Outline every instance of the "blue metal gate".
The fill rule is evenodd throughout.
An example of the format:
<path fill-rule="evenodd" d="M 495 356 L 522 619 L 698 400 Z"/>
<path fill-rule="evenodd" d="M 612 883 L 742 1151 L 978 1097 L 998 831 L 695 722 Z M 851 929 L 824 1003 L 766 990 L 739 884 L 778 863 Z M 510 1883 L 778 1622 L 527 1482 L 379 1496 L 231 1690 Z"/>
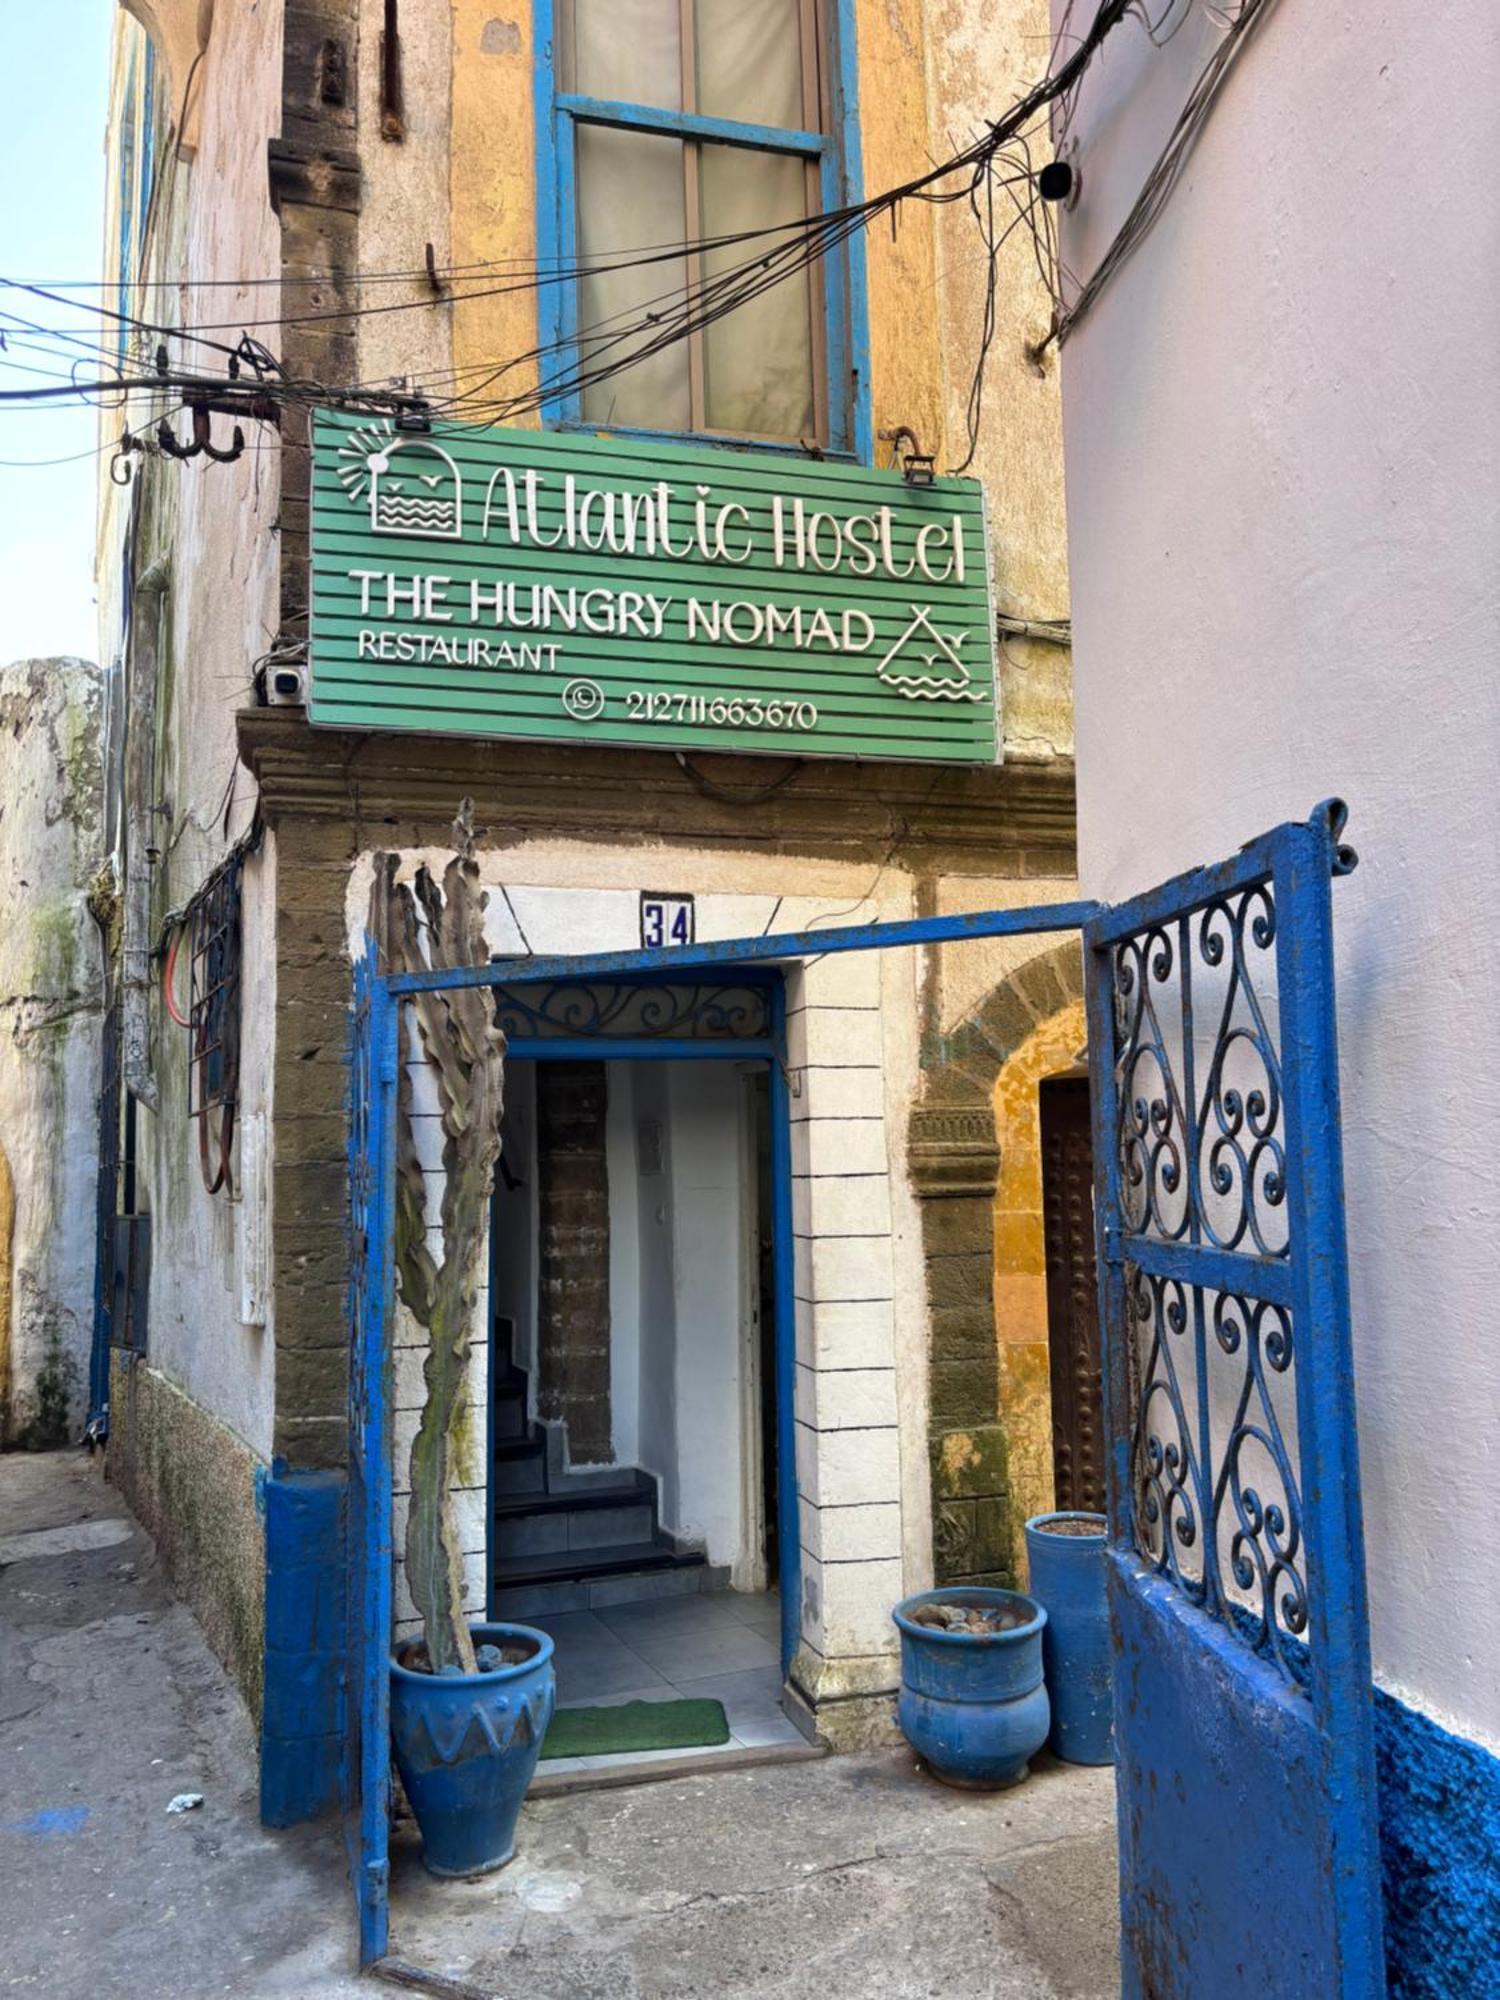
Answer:
<path fill-rule="evenodd" d="M 389 1723 L 389 1660 L 392 1618 L 392 1512 L 393 1460 L 390 1335 L 393 1303 L 395 1120 L 398 1014 L 370 947 L 355 967 L 350 1090 L 350 1320 L 349 1455 L 346 1509 L 347 1625 L 342 1781 L 346 1838 L 356 1902 L 361 1966 L 385 1955 L 388 1925 Z"/>
<path fill-rule="evenodd" d="M 1237 857 L 1098 915 L 1086 928 L 1109 1474 L 1125 2000 L 1346 1999 L 1383 1993 L 1370 1678 L 1344 1245 L 1330 882 L 1355 864 L 1339 840 L 1344 808 L 1335 802 L 1248 845 Z"/>
<path fill-rule="evenodd" d="M 656 950 L 542 958 L 449 972 L 379 976 L 372 949 L 356 967 L 352 1048 L 349 1614 L 345 1797 L 363 1965 L 384 1954 L 387 1935 L 392 1452 L 389 1389 L 398 1015 L 405 996 L 429 988 L 692 972 L 858 951 L 1082 930 L 1086 947 L 1110 1473 L 1125 2000 L 1364 2000 L 1383 1991 L 1369 1665 L 1344 1255 L 1329 882 L 1353 866 L 1336 804 L 1266 835 L 1235 858 L 1115 908 L 1083 901 Z"/>

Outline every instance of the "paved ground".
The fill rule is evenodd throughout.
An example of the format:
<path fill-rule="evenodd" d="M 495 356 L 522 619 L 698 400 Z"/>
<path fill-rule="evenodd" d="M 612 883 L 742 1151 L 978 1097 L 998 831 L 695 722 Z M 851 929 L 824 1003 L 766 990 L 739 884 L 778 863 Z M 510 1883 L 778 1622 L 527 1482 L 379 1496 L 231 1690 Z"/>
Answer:
<path fill-rule="evenodd" d="M 440 1884 L 425 1876 L 409 1837 L 395 1854 L 393 1948 L 402 1957 L 503 2000 L 661 2000 L 713 1995 L 805 2000 L 1107 2000 L 1116 1993 L 1111 1776 L 1051 1767 L 1014 1792 L 986 1797 L 947 1792 L 920 1775 L 908 1754 L 890 1752 L 548 1799 L 527 1808 L 518 1862 L 482 1884 Z M 256 1823 L 254 1746 L 246 1718 L 188 1614 L 167 1593 L 148 1541 L 83 1457 L 0 1458 L 0 1991 L 76 2000 L 374 2000 L 397 1989 L 349 1976 L 347 1896 L 338 1844 L 323 1833 L 265 1834 Z M 169 1816 L 172 1796 L 202 1791 L 201 1809 Z"/>

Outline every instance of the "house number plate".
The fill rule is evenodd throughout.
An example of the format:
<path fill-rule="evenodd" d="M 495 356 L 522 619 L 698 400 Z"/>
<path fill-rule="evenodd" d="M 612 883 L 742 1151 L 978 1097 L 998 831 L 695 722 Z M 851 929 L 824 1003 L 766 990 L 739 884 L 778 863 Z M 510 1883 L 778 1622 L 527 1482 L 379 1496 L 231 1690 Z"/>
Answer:
<path fill-rule="evenodd" d="M 642 891 L 640 901 L 641 944 L 644 948 L 653 949 L 690 945 L 695 942 L 695 912 L 693 896 L 668 895 Z"/>

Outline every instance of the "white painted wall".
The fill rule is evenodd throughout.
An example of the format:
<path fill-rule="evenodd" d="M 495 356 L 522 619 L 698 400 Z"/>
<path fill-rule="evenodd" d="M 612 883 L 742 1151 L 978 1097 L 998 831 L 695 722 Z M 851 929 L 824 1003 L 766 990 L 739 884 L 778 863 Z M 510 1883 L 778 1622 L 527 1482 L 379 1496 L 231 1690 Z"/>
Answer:
<path fill-rule="evenodd" d="M 254 786 L 238 764 L 235 711 L 249 700 L 252 666 L 267 650 L 278 624 L 280 456 L 251 426 L 244 456 L 199 479 L 202 466 L 138 460 L 129 486 L 114 485 L 101 456 L 97 545 L 100 652 L 117 669 L 127 649 L 127 579 L 163 562 L 157 730 L 151 793 L 161 854 L 152 872 L 151 942 L 166 911 L 183 907 L 254 818 Z M 140 277 L 182 289 L 173 309 L 184 324 L 215 323 L 237 314 L 275 349 L 276 294 L 236 282 L 280 267 L 280 227 L 270 205 L 265 148 L 281 127 L 282 7 L 222 5 L 204 10 L 208 37 L 194 83 L 196 146 L 192 156 L 160 147 L 150 240 Z M 246 1220 L 240 1201 L 206 1193 L 199 1171 L 197 1126 L 186 1116 L 187 1037 L 152 1003 L 152 1059 L 162 1110 L 138 1117 L 139 1198 L 154 1217 L 148 1363 L 266 1459 L 271 1455 L 274 1403 L 274 1327 L 242 1325 L 240 1271 Z M 270 835 L 244 871 L 240 1113 L 269 1120 L 275 1009 L 274 842 Z M 114 107 L 132 46 L 141 60 L 144 30 L 117 8 Z M 107 198 L 117 199 L 119 133 L 106 134 Z M 142 593 L 135 616 L 156 616 L 156 596 Z M 142 406 L 124 413 L 136 431 L 148 426 Z M 227 424 L 216 418 L 215 442 L 227 444 Z M 131 519 L 138 509 L 142 520 L 131 552 Z M 186 952 L 178 973 L 180 994 L 187 986 Z"/>
<path fill-rule="evenodd" d="M 674 1223 L 674 1285 L 676 1413 L 680 1531 L 705 1543 L 710 1563 L 745 1563 L 742 1477 L 745 1437 L 742 1403 L 746 1388 L 743 1364 L 744 1325 L 743 1206 L 745 1198 L 740 1076 L 732 1063 L 668 1064 L 669 1155 Z"/>
<path fill-rule="evenodd" d="M 1343 0 L 1279 0 L 1235 74 L 1161 220 L 1064 350 L 1064 391 L 1084 893 L 1115 897 L 1214 856 L 1335 791 L 1348 799 L 1361 869 L 1335 890 L 1354 1335 L 1375 1669 L 1380 1681 L 1461 1732 L 1500 1748 L 1500 1549 L 1491 1528 L 1500 1353 L 1494 1334 L 1495 1260 L 1500 1237 L 1500 939 L 1495 896 L 1500 709 L 1495 672 L 1500 464 L 1500 240 L 1494 224 L 1496 35 L 1493 10 L 1478 0 L 1369 8 Z M 1130 22 L 1084 91 L 1076 120 L 1083 198 L 1064 226 L 1067 263 L 1090 272 L 1218 30 L 1202 5 L 1160 51 Z"/>

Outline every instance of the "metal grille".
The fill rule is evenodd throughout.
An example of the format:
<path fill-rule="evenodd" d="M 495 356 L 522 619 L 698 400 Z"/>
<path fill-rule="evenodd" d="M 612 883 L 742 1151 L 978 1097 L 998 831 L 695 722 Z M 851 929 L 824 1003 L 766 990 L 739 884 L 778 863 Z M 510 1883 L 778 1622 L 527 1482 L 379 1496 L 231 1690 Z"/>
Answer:
<path fill-rule="evenodd" d="M 535 1039 L 620 1038 L 658 1040 L 764 1040 L 771 1034 L 769 986 L 748 982 L 734 984 L 561 981 L 496 987 L 496 1004 L 500 1025 L 508 1041 Z"/>
<path fill-rule="evenodd" d="M 232 1106 L 237 1095 L 241 968 L 241 861 L 237 855 L 206 885 L 190 916 L 191 946 L 189 1110 L 194 1117 L 213 1107 Z"/>
<path fill-rule="evenodd" d="M 209 1193 L 233 1188 L 232 1153 L 239 1084 L 240 1015 L 242 947 L 241 897 L 242 857 L 236 852 L 209 881 L 193 904 L 189 917 L 191 960 L 189 1028 L 189 1114 L 198 1121 L 200 1169 Z"/>
<path fill-rule="evenodd" d="M 1274 882 L 1261 879 L 1129 936 L 1112 947 L 1117 1152 L 1134 1416 L 1130 1471 L 1136 1548 L 1194 1602 L 1231 1625 L 1291 1680 L 1300 1679 L 1309 1600 L 1296 1433 L 1296 1347 L 1285 1279 L 1290 1256 L 1285 1117 L 1276 968 L 1277 910 Z M 1200 1248 L 1244 1260 L 1243 1289 L 1191 1282 L 1191 1272 L 1136 1262 L 1144 1243 Z"/>

